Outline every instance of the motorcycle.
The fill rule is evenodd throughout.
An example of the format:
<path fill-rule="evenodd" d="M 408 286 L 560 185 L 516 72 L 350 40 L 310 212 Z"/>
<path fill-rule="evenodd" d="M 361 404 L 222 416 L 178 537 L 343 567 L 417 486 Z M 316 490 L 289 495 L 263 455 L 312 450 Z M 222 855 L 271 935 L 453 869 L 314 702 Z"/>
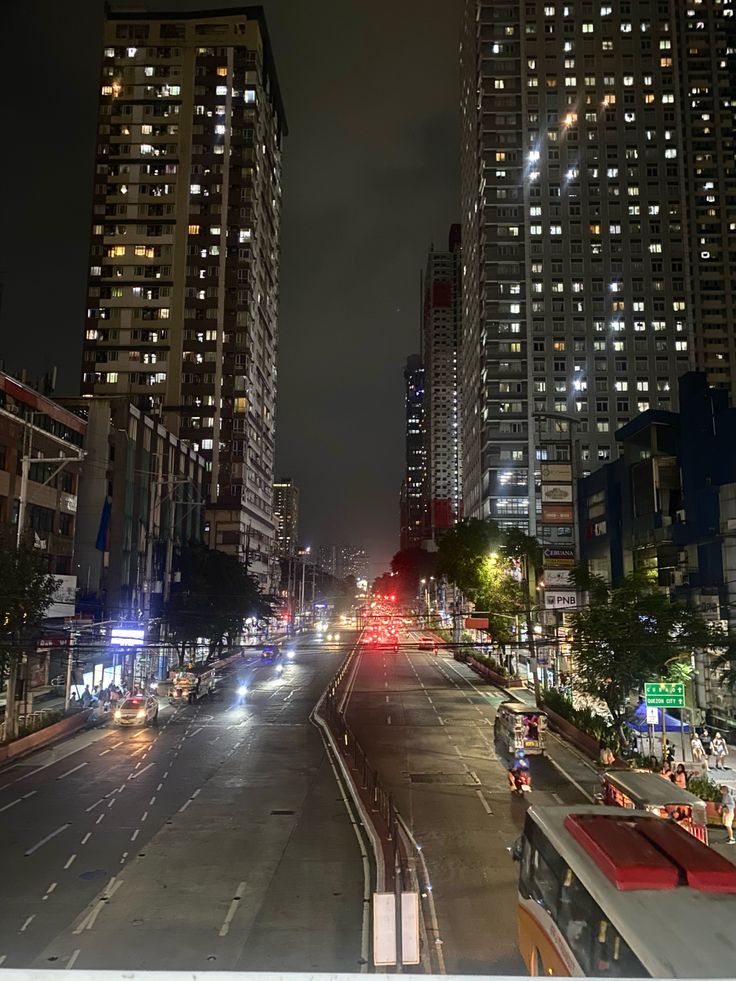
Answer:
<path fill-rule="evenodd" d="M 522 796 L 525 793 L 531 792 L 531 780 L 529 771 L 526 769 L 514 769 L 509 772 L 509 784 L 512 793 L 517 793 Z"/>

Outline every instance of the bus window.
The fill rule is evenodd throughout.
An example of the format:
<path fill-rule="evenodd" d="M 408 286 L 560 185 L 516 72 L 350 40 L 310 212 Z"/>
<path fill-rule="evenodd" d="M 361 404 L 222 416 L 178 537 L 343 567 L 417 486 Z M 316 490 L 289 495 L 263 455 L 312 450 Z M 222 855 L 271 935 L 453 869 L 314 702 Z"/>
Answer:
<path fill-rule="evenodd" d="M 557 923 L 576 959 L 588 975 L 592 960 L 594 909 L 595 905 L 587 892 L 582 886 L 571 870 L 567 869 L 561 892 Z"/>
<path fill-rule="evenodd" d="M 596 907 L 600 918 L 598 922 L 598 932 L 595 957 L 591 967 L 590 973 L 602 977 L 626 978 L 645 977 L 648 973 L 611 924 L 603 918 L 600 909 L 591 901 L 592 905 Z"/>

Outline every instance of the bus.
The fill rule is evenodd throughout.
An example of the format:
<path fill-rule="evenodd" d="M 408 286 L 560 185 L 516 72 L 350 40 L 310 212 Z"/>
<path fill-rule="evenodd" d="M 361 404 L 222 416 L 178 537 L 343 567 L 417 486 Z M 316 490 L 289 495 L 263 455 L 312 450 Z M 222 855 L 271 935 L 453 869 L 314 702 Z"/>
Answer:
<path fill-rule="evenodd" d="M 708 844 L 706 804 L 703 800 L 658 774 L 648 771 L 627 769 L 605 771 L 600 775 L 601 787 L 600 800 L 605 804 L 647 811 L 666 819 L 673 819 L 691 834 Z"/>
<path fill-rule="evenodd" d="M 596 805 L 570 807 L 531 807 L 527 812 L 524 832 L 511 851 L 519 863 L 518 946 L 530 975 L 630 978 L 638 977 L 721 978 L 733 977 L 736 955 L 736 866 L 674 823 L 647 812 Z"/>

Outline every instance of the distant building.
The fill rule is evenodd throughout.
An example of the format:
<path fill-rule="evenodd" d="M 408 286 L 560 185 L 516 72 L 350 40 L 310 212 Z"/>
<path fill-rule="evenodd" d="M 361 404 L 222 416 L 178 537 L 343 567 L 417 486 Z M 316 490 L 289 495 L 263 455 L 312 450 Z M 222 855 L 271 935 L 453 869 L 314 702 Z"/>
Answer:
<path fill-rule="evenodd" d="M 405 390 L 405 448 L 404 505 L 401 509 L 401 523 L 400 548 L 421 547 L 426 535 L 426 511 L 427 475 L 425 413 L 425 372 L 421 357 L 417 354 L 408 356 L 404 370 Z"/>
<path fill-rule="evenodd" d="M 709 388 L 706 374 L 692 371 L 679 379 L 679 413 L 651 409 L 636 417 L 614 434 L 619 448 L 619 458 L 578 481 L 578 510 L 581 556 L 594 571 L 614 583 L 633 569 L 650 569 L 673 597 L 701 610 L 707 618 L 720 622 L 731 636 L 736 636 L 736 408 L 730 407 L 728 390 Z M 732 719 L 736 705 L 732 694 L 725 691 L 708 658 L 698 658 L 695 690 L 696 704 L 718 716 L 720 726 L 725 715 Z"/>
<path fill-rule="evenodd" d="M 274 456 L 278 324 L 282 143 L 287 126 L 262 6 L 148 13 L 143 5 L 107 5 L 101 66 L 87 308 L 80 389 L 83 395 L 123 395 L 143 413 L 155 414 L 170 433 L 184 439 L 207 460 L 207 530 L 209 545 L 248 561 L 249 570 L 267 589 L 274 532 L 271 515 Z"/>
<path fill-rule="evenodd" d="M 291 478 L 284 478 L 275 482 L 273 486 L 273 517 L 275 529 L 277 554 L 281 558 L 288 558 L 293 556 L 298 540 L 299 492 Z"/>
<path fill-rule="evenodd" d="M 353 576 L 357 579 L 366 577 L 368 570 L 368 556 L 364 547 L 360 546 L 328 544 L 319 546 L 317 557 L 317 567 L 322 571 L 338 579 L 343 579 L 349 576 Z"/>
<path fill-rule="evenodd" d="M 450 229 L 447 251 L 429 250 L 424 279 L 422 321 L 422 342 L 425 389 L 424 408 L 426 446 L 425 451 L 426 485 L 425 493 L 427 510 L 425 536 L 437 542 L 444 532 L 459 520 L 462 511 L 461 488 L 461 460 L 458 383 L 461 303 L 461 271 L 460 224 L 453 224 Z"/>
<path fill-rule="evenodd" d="M 93 397 L 65 398 L 59 400 L 85 424 L 85 461 L 80 485 L 76 535 L 75 566 L 79 584 L 80 610 L 101 619 L 148 619 L 158 617 L 179 571 L 178 558 L 182 547 L 202 543 L 207 495 L 206 461 L 186 442 L 173 436 L 157 419 L 138 410 L 126 397 Z"/>

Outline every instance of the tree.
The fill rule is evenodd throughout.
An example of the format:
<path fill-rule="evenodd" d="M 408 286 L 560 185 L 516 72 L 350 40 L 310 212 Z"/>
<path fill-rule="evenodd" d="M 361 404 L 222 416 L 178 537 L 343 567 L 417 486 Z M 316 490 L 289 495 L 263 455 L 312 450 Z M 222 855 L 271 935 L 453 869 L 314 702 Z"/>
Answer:
<path fill-rule="evenodd" d="M 436 574 L 437 564 L 437 555 L 418 547 L 413 547 L 401 550 L 394 555 L 391 561 L 391 570 L 393 574 L 393 586 L 389 593 L 400 595 L 404 601 L 410 602 L 417 597 L 421 578 L 428 580 Z"/>
<path fill-rule="evenodd" d="M 484 565 L 492 552 L 499 550 L 505 541 L 496 522 L 471 518 L 456 525 L 445 533 L 439 543 L 437 563 L 437 573 L 444 576 L 470 599 L 474 600 L 482 586 Z"/>
<path fill-rule="evenodd" d="M 574 657 L 576 684 L 584 692 L 603 701 L 609 709 L 616 730 L 623 743 L 627 741 L 624 725 L 627 712 L 627 700 L 632 691 L 640 691 L 645 682 L 666 677 L 670 664 L 719 642 L 720 636 L 699 612 L 672 602 L 647 572 L 640 570 L 625 576 L 617 587 L 612 587 L 601 577 L 591 574 L 584 565 L 572 570 L 572 579 L 578 591 L 588 591 L 589 606 L 570 615 L 573 632 L 572 652 Z"/>
<path fill-rule="evenodd" d="M 5 739 L 9 741 L 16 738 L 18 733 L 17 702 L 16 698 L 19 670 L 34 630 L 42 621 L 57 588 L 57 580 L 47 573 L 45 554 L 24 543 L 17 547 L 7 538 L 0 547 L 0 637 L 7 673 L 5 727 Z"/>
<path fill-rule="evenodd" d="M 233 645 L 243 628 L 244 620 L 249 617 L 262 618 L 272 615 L 271 607 L 261 592 L 256 582 L 236 556 L 201 546 L 184 549 L 181 558 L 182 581 L 180 589 L 172 595 L 163 613 L 170 634 L 176 644 L 180 667 L 184 663 L 187 645 L 194 645 L 199 638 L 207 639 L 209 646 L 208 660 L 216 657 L 225 643 Z"/>
<path fill-rule="evenodd" d="M 524 611 L 523 589 L 517 573 L 516 563 L 502 553 L 494 552 L 485 558 L 479 569 L 479 586 L 475 595 L 476 608 L 488 615 L 490 633 L 494 640 L 501 648 L 518 638 L 515 629 L 516 620 Z"/>

